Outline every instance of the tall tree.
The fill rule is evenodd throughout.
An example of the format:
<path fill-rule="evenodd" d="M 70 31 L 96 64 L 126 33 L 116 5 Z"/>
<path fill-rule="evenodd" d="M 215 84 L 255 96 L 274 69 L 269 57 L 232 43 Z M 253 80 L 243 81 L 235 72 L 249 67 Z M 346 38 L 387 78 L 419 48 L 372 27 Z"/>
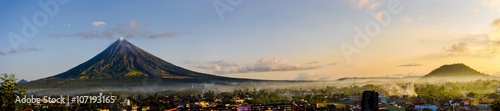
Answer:
<path fill-rule="evenodd" d="M 25 93 L 24 88 L 21 88 L 17 85 L 15 75 L 13 74 L 1 74 L 0 78 L 2 81 L 1 80 L 0 93 L 0 100 L 1 108 L 2 110 L 11 111 L 18 109 L 22 109 L 20 107 L 16 107 L 16 103 L 15 102 L 17 97 L 23 96 Z M 24 106 L 24 104 L 18 103 L 19 105 L 17 106 Z"/>

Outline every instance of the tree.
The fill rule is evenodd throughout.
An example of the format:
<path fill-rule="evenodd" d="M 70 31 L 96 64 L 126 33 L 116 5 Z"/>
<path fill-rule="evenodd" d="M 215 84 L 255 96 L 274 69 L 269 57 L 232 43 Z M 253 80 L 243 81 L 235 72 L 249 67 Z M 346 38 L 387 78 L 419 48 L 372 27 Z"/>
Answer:
<path fill-rule="evenodd" d="M 18 86 L 16 82 L 17 79 L 16 79 L 14 74 L 1 74 L 0 79 L 2 80 L 0 88 L 0 98 L 1 110 L 5 110 L 12 111 L 17 109 L 21 109 L 23 108 L 19 106 L 24 106 L 24 104 L 22 105 L 18 105 L 18 107 L 16 107 L 16 102 L 15 104 L 16 98 L 16 97 L 25 95 L 25 93 L 24 88 Z"/>
<path fill-rule="evenodd" d="M 210 90 L 208 91 L 203 94 L 204 98 L 206 98 L 206 100 L 211 101 L 213 101 L 216 96 L 217 98 L 217 95 L 215 91 Z"/>
<path fill-rule="evenodd" d="M 490 106 L 489 107 L 491 111 L 500 111 L 500 104 L 499 100 L 495 100 L 494 102 L 490 103 Z"/>
<path fill-rule="evenodd" d="M 149 95 L 149 97 L 144 100 L 141 101 L 145 101 L 144 103 L 148 105 L 150 105 L 150 110 L 162 110 L 166 109 L 164 105 L 163 106 L 161 102 L 159 102 L 159 98 L 158 94 L 154 93 L 153 95 Z"/>
<path fill-rule="evenodd" d="M 424 108 L 423 111 L 433 111 L 433 110 L 428 108 Z"/>

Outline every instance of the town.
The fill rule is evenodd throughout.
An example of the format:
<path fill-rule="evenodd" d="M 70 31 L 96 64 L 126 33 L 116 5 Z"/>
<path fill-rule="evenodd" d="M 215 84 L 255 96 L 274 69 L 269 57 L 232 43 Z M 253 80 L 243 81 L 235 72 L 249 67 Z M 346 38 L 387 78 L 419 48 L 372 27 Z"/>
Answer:
<path fill-rule="evenodd" d="M 362 105 L 363 91 L 374 91 L 380 93 L 377 97 L 379 110 L 396 111 L 481 111 L 498 110 L 500 107 L 499 99 L 500 91 L 500 81 L 496 80 L 478 80 L 470 82 L 453 82 L 431 83 L 397 83 L 400 89 L 392 87 L 387 89 L 388 84 L 375 85 L 371 84 L 361 85 L 363 86 L 354 85 L 347 87 L 328 86 L 315 88 L 297 88 L 261 89 L 237 89 L 227 92 L 208 90 L 209 91 L 192 90 L 172 91 L 174 90 L 155 92 L 145 94 L 130 92 L 111 92 L 87 93 L 81 95 L 96 96 L 116 96 L 117 100 L 113 103 L 48 103 L 40 102 L 28 104 L 16 103 L 11 104 L 9 101 L 2 101 L 2 108 L 6 107 L 10 104 L 17 109 L 23 109 L 29 111 L 50 111 L 54 110 L 65 111 L 75 110 L 90 111 L 180 111 L 188 110 L 211 111 L 228 111 L 232 110 L 243 111 L 343 111 L 361 111 Z M 2 94 L 8 94 L 7 88 L 2 87 Z M 25 94 L 22 90 L 13 88 L 22 92 L 12 95 Z M 55 95 L 52 97 L 68 97 L 64 95 Z M 403 91 L 413 90 L 414 94 Z M 3 96 L 4 99 L 10 96 Z"/>

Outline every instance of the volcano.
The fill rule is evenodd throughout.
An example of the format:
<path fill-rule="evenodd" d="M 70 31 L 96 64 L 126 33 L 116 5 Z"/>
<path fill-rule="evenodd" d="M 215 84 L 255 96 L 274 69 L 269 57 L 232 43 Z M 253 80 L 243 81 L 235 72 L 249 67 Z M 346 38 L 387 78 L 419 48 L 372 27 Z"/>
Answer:
<path fill-rule="evenodd" d="M 177 66 L 163 60 L 130 43 L 126 39 L 120 38 L 106 49 L 94 57 L 87 61 L 67 71 L 52 77 L 59 78 L 67 78 L 90 79 L 117 79 L 131 77 L 159 77 L 165 79 L 199 79 L 222 78 L 217 76 L 195 72 Z"/>
<path fill-rule="evenodd" d="M 168 82 L 201 82 L 205 83 L 210 82 L 237 82 L 260 81 L 251 79 L 233 78 L 219 76 L 201 73 L 193 71 L 174 65 L 159 58 L 132 44 L 125 39 L 121 38 L 113 43 L 106 49 L 89 60 L 81 64 L 62 73 L 46 78 L 34 81 L 29 83 L 38 85 L 41 84 L 51 85 L 52 86 L 58 84 L 63 86 L 72 84 L 76 85 L 87 84 L 92 84 L 87 81 L 91 81 L 93 85 L 127 84 L 131 84 L 136 83 L 141 84 L 145 80 L 160 80 Z"/>

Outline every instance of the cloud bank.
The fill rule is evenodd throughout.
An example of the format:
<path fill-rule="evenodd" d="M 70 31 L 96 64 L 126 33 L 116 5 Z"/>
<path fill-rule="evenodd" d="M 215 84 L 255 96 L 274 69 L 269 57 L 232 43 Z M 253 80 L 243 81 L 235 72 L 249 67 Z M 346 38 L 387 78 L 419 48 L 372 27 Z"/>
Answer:
<path fill-rule="evenodd" d="M 320 65 L 319 62 L 315 61 L 302 64 L 299 64 L 291 62 L 287 59 L 282 58 L 264 57 L 260 59 L 250 63 L 242 64 L 238 64 L 234 63 L 226 62 L 222 60 L 217 61 L 199 62 L 192 62 L 188 61 L 184 63 L 190 64 L 196 67 L 197 68 L 208 70 L 215 74 L 224 74 L 237 73 L 260 72 L 283 71 L 291 71 L 304 70 L 315 69 L 323 67 L 325 65 Z"/>
<path fill-rule="evenodd" d="M 489 24 L 491 30 L 487 30 L 486 32 L 481 32 L 475 31 L 474 34 L 466 35 L 466 37 L 464 38 L 460 38 L 459 42 L 445 47 L 445 52 L 449 54 L 450 55 L 464 55 L 469 56 L 488 57 L 492 57 L 498 55 L 498 50 L 500 47 L 500 18 L 498 18 L 494 20 Z"/>

